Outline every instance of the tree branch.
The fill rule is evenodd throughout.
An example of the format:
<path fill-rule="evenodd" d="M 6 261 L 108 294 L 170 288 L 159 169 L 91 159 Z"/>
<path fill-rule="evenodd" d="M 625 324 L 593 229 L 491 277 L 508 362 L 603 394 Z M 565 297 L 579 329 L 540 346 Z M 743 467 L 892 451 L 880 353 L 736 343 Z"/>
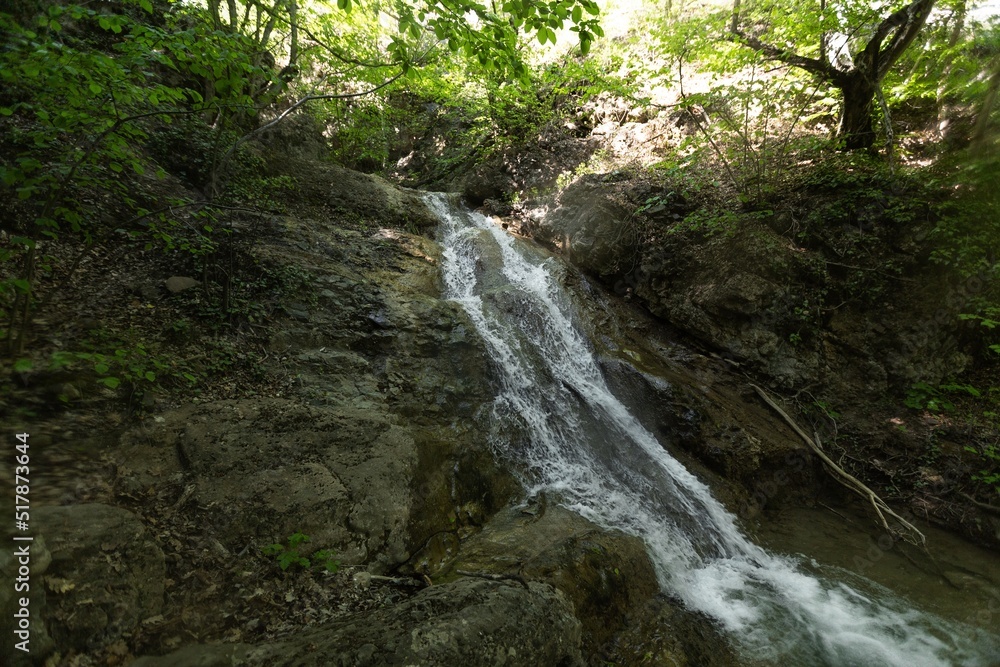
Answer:
<path fill-rule="evenodd" d="M 269 122 L 246 134 L 236 141 L 219 162 L 219 170 L 221 171 L 237 148 L 251 138 L 275 126 L 300 107 L 309 102 L 317 100 L 346 99 L 368 95 L 388 86 L 400 78 L 404 72 L 400 72 L 374 88 L 358 93 L 353 93 L 318 95 L 311 95 L 301 98 L 278 116 Z"/>
<path fill-rule="evenodd" d="M 817 433 L 815 439 L 807 435 L 782 408 L 777 405 L 764 390 L 754 384 L 749 384 L 763 400 L 784 419 L 787 424 L 799 435 L 808 446 L 821 460 L 837 481 L 844 486 L 869 501 L 879 518 L 883 528 L 890 532 L 895 533 L 886 519 L 886 514 L 896 520 L 905 530 L 901 535 L 913 544 L 926 545 L 926 538 L 917 528 L 894 511 L 876 494 L 867 486 L 859 480 L 845 471 L 838 465 L 823 451 Z"/>
<path fill-rule="evenodd" d="M 863 50 L 866 60 L 872 67 L 872 73 L 877 81 L 882 79 L 890 68 L 913 41 L 923 26 L 934 5 L 935 0 L 915 0 L 912 3 L 893 13 L 879 24 L 872 38 Z M 888 44 L 883 49 L 882 44 L 890 34 L 893 34 Z"/>
<path fill-rule="evenodd" d="M 835 70 L 823 60 L 806 57 L 764 42 L 758 38 L 748 34 L 735 25 L 735 17 L 730 31 L 741 43 L 762 53 L 767 57 L 810 72 L 829 79 L 836 79 L 840 73 Z"/>

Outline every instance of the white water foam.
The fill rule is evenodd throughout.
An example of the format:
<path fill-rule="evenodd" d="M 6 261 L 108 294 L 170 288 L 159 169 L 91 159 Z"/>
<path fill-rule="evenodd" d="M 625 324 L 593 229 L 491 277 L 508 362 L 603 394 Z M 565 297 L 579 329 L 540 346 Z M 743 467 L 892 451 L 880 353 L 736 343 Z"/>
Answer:
<path fill-rule="evenodd" d="M 441 219 L 446 296 L 463 306 L 487 346 L 497 370 L 501 387 L 493 406 L 496 422 L 519 436 L 498 439 L 499 454 L 522 463 L 531 492 L 547 491 L 569 508 L 600 525 L 621 530 L 644 539 L 664 590 L 680 597 L 688 607 L 710 615 L 729 631 L 749 660 L 799 665 L 935 667 L 949 665 L 986 666 L 1000 664 L 1000 641 L 985 632 L 923 613 L 882 587 L 854 575 L 850 583 L 809 575 L 795 559 L 770 554 L 744 537 L 732 515 L 711 496 L 710 489 L 674 459 L 609 390 L 589 345 L 574 325 L 569 299 L 549 268 L 549 263 L 480 214 L 459 209 L 442 194 L 428 193 L 425 200 Z"/>

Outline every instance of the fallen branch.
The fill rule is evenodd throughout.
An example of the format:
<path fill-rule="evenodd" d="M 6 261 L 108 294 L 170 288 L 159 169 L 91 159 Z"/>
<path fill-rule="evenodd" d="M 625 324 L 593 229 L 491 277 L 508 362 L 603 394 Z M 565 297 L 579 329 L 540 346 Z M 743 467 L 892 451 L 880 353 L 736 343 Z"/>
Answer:
<path fill-rule="evenodd" d="M 776 404 L 763 389 L 756 385 L 750 384 L 762 399 L 785 420 L 788 425 L 798 434 L 814 453 L 821 459 L 836 481 L 870 502 L 879 518 L 883 528 L 891 533 L 898 533 L 890 527 L 885 515 L 892 518 L 906 530 L 899 535 L 910 542 L 923 547 L 926 543 L 926 539 L 922 532 L 895 512 L 876 494 L 862 482 L 845 471 L 840 466 L 827 456 L 818 440 L 818 433 L 816 440 L 808 436 L 781 407 Z"/>
<path fill-rule="evenodd" d="M 976 506 L 987 511 L 1000 515 L 1000 507 L 986 503 L 981 502 L 977 500 L 971 496 L 965 493 L 960 492 L 959 496 L 960 495 L 967 499 Z"/>
<path fill-rule="evenodd" d="M 388 86 L 404 75 L 402 71 L 377 86 L 362 92 L 354 93 L 310 95 L 301 98 L 272 120 L 240 137 L 229 149 L 221 159 L 217 171 L 224 169 L 235 150 L 249 139 L 275 126 L 303 105 L 309 102 L 317 100 L 347 99 L 369 95 Z"/>
<path fill-rule="evenodd" d="M 370 580 L 386 583 L 391 585 L 409 587 L 423 588 L 429 586 L 429 582 L 423 579 L 410 578 L 406 577 L 391 577 L 379 575 L 370 575 Z"/>
<path fill-rule="evenodd" d="M 498 574 L 482 572 L 474 572 L 463 570 L 457 570 L 456 573 L 463 576 L 479 578 L 495 581 L 515 581 L 521 585 L 526 589 L 530 588 L 528 583 L 524 577 L 518 574 Z"/>

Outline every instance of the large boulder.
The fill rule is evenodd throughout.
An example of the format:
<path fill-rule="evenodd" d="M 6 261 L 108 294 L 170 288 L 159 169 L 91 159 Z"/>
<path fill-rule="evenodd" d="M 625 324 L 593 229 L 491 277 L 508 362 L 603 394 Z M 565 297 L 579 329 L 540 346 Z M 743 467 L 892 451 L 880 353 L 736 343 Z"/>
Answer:
<path fill-rule="evenodd" d="M 240 551 L 249 543 L 270 544 L 299 531 L 311 536 L 313 546 L 335 550 L 343 563 L 366 563 L 378 572 L 394 569 L 441 534 L 468 530 L 511 499 L 519 485 L 496 465 L 475 415 L 491 395 L 487 363 L 473 326 L 459 307 L 440 298 L 440 250 L 431 240 L 398 231 L 366 237 L 328 225 L 301 221 L 286 223 L 287 246 L 273 245 L 263 251 L 274 264 L 294 264 L 314 279 L 284 305 L 287 318 L 270 339 L 274 370 L 296 379 L 285 396 L 218 401 L 190 405 L 159 415 L 153 425 L 129 433 L 122 441 L 117 489 L 128 496 L 162 492 L 165 484 L 174 484 L 192 505 L 215 508 L 208 529 L 226 547 Z"/>
<path fill-rule="evenodd" d="M 614 197 L 602 182 L 584 179 L 560 193 L 556 207 L 542 219 L 533 222 L 529 227 L 535 239 L 544 244 L 565 250 L 571 262 L 586 272 L 603 277 L 620 275 L 629 271 L 638 257 L 639 239 L 631 211 L 623 200 Z"/>
<path fill-rule="evenodd" d="M 355 616 L 348 620 L 301 632 L 283 641 L 258 646 L 238 645 L 191 646 L 164 657 L 145 657 L 133 663 L 133 667 L 265 667 L 381 667 L 419 665 L 423 667 L 453 667 L 457 665 L 494 665 L 508 667 L 575 667 L 583 665 L 580 650 L 581 630 L 570 603 L 561 592 L 546 585 L 464 579 L 453 583 L 430 587 L 412 598 L 393 607 Z"/>
<path fill-rule="evenodd" d="M 628 613 L 639 608 L 659 591 L 655 572 L 641 540 L 621 533 L 603 530 L 589 521 L 561 507 L 547 507 L 543 504 L 528 512 L 512 509 L 498 513 L 482 531 L 469 538 L 462 546 L 452 571 L 456 574 L 474 573 L 484 576 L 512 577 L 516 580 L 544 582 L 557 588 L 572 602 L 574 611 L 582 624 L 584 654 L 593 655 L 617 631 Z"/>

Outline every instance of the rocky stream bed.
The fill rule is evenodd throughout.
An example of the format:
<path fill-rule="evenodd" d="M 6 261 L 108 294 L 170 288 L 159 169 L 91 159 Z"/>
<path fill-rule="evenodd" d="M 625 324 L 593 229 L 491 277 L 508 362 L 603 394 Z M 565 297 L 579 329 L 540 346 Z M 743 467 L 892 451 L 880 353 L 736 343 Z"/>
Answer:
<path fill-rule="evenodd" d="M 270 262 L 298 267 L 312 276 L 309 286 L 267 323 L 263 368 L 292 380 L 270 394 L 156 407 L 137 426 L 96 425 L 77 479 L 51 477 L 47 506 L 32 509 L 38 536 L 32 546 L 33 664 L 4 644 L 4 664 L 181 666 L 278 665 L 699 665 L 746 665 L 713 621 L 663 594 L 641 540 L 599 527 L 544 497 L 526 497 L 518 478 L 490 449 L 486 408 L 495 393 L 490 360 L 465 312 L 442 296 L 441 249 L 432 239 L 435 220 L 417 194 L 368 178 L 315 164 L 316 176 L 303 184 L 306 204 L 270 221 L 259 250 Z M 652 430 L 750 526 L 783 508 L 829 504 L 848 514 L 857 511 L 781 420 L 754 396 L 739 363 L 677 342 L 683 335 L 567 268 L 562 280 L 588 303 L 586 316 L 607 380 Z M 732 351 L 767 364 L 775 377 L 798 371 L 801 354 L 780 368 L 765 339 L 750 343 L 744 329 L 761 299 L 773 297 L 771 285 L 738 272 L 718 278 L 728 288 L 699 297 L 670 285 L 639 281 L 633 289 L 655 312 L 683 324 L 687 333 L 732 343 Z M 303 555 L 327 548 L 339 560 L 339 572 L 292 568 L 283 573 L 260 550 L 297 532 L 310 536 Z M 535 235 L 554 242 L 560 232 L 573 235 L 576 262 L 588 269 L 598 248 L 584 243 L 586 220 L 562 217 Z M 997 588 L 982 567 L 962 561 L 968 579 L 954 582 L 987 610 Z M 370 219 L 405 220 L 403 224 L 344 230 L 331 209 L 364 206 Z M 27 425 L 50 442 L 39 466 L 72 457 L 71 440 L 43 425 Z M 0 604 L 8 637 L 14 592 L 5 587 Z M 847 358 L 843 363 L 876 382 L 885 375 Z M 17 565 L 8 550 L 0 563 L 6 579 Z M 873 525 L 853 525 L 856 533 L 878 535 Z"/>

